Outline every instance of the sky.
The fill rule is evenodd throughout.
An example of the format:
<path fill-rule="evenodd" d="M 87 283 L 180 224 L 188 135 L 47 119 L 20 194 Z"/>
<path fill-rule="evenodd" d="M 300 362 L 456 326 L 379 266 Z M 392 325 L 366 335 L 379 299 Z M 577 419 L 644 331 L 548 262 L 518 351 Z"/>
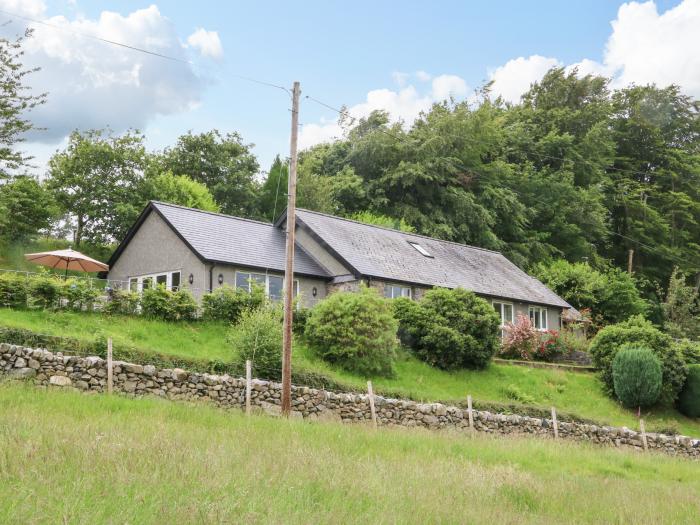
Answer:
<path fill-rule="evenodd" d="M 33 172 L 42 177 L 51 154 L 65 147 L 70 131 L 109 128 L 115 133 L 136 128 L 145 134 L 149 149 L 157 150 L 174 145 L 182 133 L 211 131 L 238 132 L 258 157 L 262 171 L 267 170 L 276 154 L 289 155 L 290 97 L 283 89 L 246 80 L 254 79 L 290 89 L 294 80 L 301 81 L 300 147 L 305 148 L 342 135 L 335 112 L 310 99 L 314 98 L 334 108 L 347 107 L 352 116 L 361 117 L 376 109 L 387 109 L 392 119 L 409 123 L 434 103 L 446 98 L 469 99 L 482 84 L 493 80 L 493 93 L 514 102 L 552 66 L 578 67 L 580 72 L 611 76 L 613 88 L 636 83 L 679 84 L 687 94 L 700 98 L 700 0 L 659 0 L 644 3 L 597 0 L 480 1 L 404 2 L 373 1 L 227 2 L 52 0 L 0 0 L 0 37 L 13 38 L 29 25 L 36 30 L 26 44 L 25 63 L 42 69 L 26 78 L 34 92 L 48 92 L 48 102 L 28 115 L 41 130 L 31 131 L 21 149 L 35 156 Z M 177 59 L 170 60 L 98 41 L 89 36 L 111 40 Z"/>

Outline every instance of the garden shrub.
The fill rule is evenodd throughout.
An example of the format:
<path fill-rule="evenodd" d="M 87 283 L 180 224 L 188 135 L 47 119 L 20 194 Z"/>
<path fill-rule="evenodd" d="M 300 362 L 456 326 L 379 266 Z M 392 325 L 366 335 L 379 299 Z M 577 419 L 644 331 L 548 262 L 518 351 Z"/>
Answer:
<path fill-rule="evenodd" d="M 47 274 L 41 274 L 30 278 L 28 286 L 28 303 L 31 308 L 40 309 L 47 309 L 54 308 L 57 304 L 62 284 L 60 280 Z"/>
<path fill-rule="evenodd" d="M 137 314 L 140 302 L 140 295 L 136 292 L 116 288 L 114 289 L 109 288 L 107 291 L 108 300 L 103 307 L 103 311 L 108 314 L 129 315 L 133 315 Z"/>
<path fill-rule="evenodd" d="M 535 353 L 534 358 L 538 360 L 551 361 L 568 353 L 567 341 L 562 331 L 552 330 L 548 330 L 545 332 L 540 334 L 540 339 Z"/>
<path fill-rule="evenodd" d="M 684 339 L 679 341 L 674 342 L 674 345 L 681 354 L 686 364 L 700 364 L 700 341 L 691 341 L 687 339 Z"/>
<path fill-rule="evenodd" d="M 204 294 L 202 298 L 202 304 L 203 318 L 206 320 L 221 320 L 236 323 L 240 318 L 243 312 L 261 307 L 266 301 L 264 288 L 258 284 L 254 284 L 250 292 L 244 289 L 231 287 L 230 285 L 225 284 L 208 293 Z"/>
<path fill-rule="evenodd" d="M 145 289 L 142 292 L 141 300 L 142 314 L 147 317 L 163 320 L 171 320 L 174 316 L 173 306 L 171 298 L 172 294 L 163 284 Z"/>
<path fill-rule="evenodd" d="M 700 364 L 693 364 L 688 366 L 688 372 L 685 384 L 678 398 L 678 408 L 683 414 L 689 417 L 700 418 Z"/>
<path fill-rule="evenodd" d="M 0 275 L 0 306 L 15 308 L 25 308 L 27 304 L 28 281 L 26 275 L 13 272 L 2 272 Z"/>
<path fill-rule="evenodd" d="M 359 292 L 339 292 L 332 294 L 313 308 L 308 319 L 305 334 L 310 348 L 320 357 L 330 363 L 336 364 L 347 370 L 367 376 L 393 376 L 393 365 L 395 357 L 397 322 L 393 317 L 391 303 L 379 295 L 375 289 L 362 287 Z"/>
<path fill-rule="evenodd" d="M 170 297 L 171 303 L 172 318 L 169 320 L 180 321 L 193 320 L 197 318 L 198 310 L 198 304 L 190 291 L 185 288 L 180 288 L 176 291 L 171 293 Z"/>
<path fill-rule="evenodd" d="M 89 281 L 82 279 L 71 278 L 65 280 L 60 283 L 60 299 L 65 300 L 65 307 L 72 310 L 79 311 L 85 310 L 92 311 L 95 303 L 101 294 L 100 290 L 94 287 Z"/>
<path fill-rule="evenodd" d="M 515 323 L 509 323 L 504 329 L 504 335 L 499 355 L 506 358 L 530 360 L 534 355 L 538 345 L 540 337 L 539 332 L 533 327 L 529 317 L 519 314 Z"/>
<path fill-rule="evenodd" d="M 420 359 L 441 369 L 474 368 L 484 368 L 499 348 L 500 340 L 500 320 L 492 305 L 477 296 L 472 292 L 462 289 L 436 288 L 428 291 L 422 299 L 413 306 L 409 306 L 404 302 L 398 305 L 402 337 L 410 343 L 410 347 Z"/>
<path fill-rule="evenodd" d="M 686 374 L 686 366 L 678 348 L 673 345 L 670 337 L 659 330 L 641 316 L 635 316 L 622 323 L 605 327 L 599 332 L 591 342 L 590 351 L 595 365 L 599 368 L 606 392 L 610 395 L 614 395 L 614 384 L 612 368 L 613 361 L 617 353 L 624 345 L 628 343 L 641 347 L 649 348 L 661 360 L 663 373 L 661 400 L 666 403 L 672 403 L 677 397 L 684 383 Z"/>
<path fill-rule="evenodd" d="M 292 329 L 294 334 L 299 335 L 303 335 L 305 331 L 306 325 L 311 313 L 311 309 L 303 307 L 296 307 L 293 313 L 292 322 Z"/>
<path fill-rule="evenodd" d="M 239 322 L 231 328 L 228 337 L 229 343 L 233 346 L 238 362 L 244 364 L 246 360 L 251 360 L 253 370 L 256 376 L 269 377 L 278 380 L 281 374 L 282 342 L 283 338 L 280 307 L 268 305 L 258 308 L 244 311 L 241 315 Z"/>
<path fill-rule="evenodd" d="M 662 367 L 660 359 L 649 348 L 639 347 L 629 343 L 621 346 L 613 359 L 612 370 L 615 394 L 625 407 L 630 408 L 651 406 L 657 402 L 661 393 L 662 381 Z"/>

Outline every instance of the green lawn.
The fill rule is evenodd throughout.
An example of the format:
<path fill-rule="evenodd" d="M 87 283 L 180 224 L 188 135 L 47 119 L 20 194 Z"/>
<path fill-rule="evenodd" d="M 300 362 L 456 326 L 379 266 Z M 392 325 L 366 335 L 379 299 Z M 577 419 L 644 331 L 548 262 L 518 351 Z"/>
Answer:
<path fill-rule="evenodd" d="M 261 417 L 245 418 L 241 413 L 151 399 L 98 396 L 8 384 L 0 386 L 0 522 L 41 524 L 138 523 L 506 523 L 616 523 L 695 524 L 700 513 L 700 479 L 697 462 L 577 444 L 520 438 L 468 437 L 462 434 L 393 429 L 374 431 L 365 426 L 296 422 Z"/>
<path fill-rule="evenodd" d="M 375 390 L 426 401 L 463 401 L 469 393 L 478 402 L 518 403 L 545 407 L 556 406 L 558 410 L 606 424 L 636 428 L 638 424 L 635 413 L 625 409 L 603 394 L 601 384 L 594 374 L 548 370 L 493 364 L 483 372 L 466 370 L 449 373 L 434 369 L 404 353 L 397 365 L 397 375 L 394 379 L 372 378 Z M 0 309 L 0 325 L 29 329 L 41 333 L 87 339 L 92 339 L 100 335 L 113 337 L 115 344 L 186 358 L 213 359 L 228 361 L 235 357 L 234 351 L 225 341 L 227 325 L 211 323 L 172 324 L 138 318 L 111 318 L 97 314 L 93 315 L 65 312 L 23 311 Z M 295 349 L 294 363 L 299 367 L 318 372 L 360 390 L 365 388 L 367 379 L 334 368 L 314 357 L 302 342 L 297 342 Z M 671 408 L 658 408 L 645 414 L 648 430 L 674 429 L 687 435 L 700 437 L 700 420 L 686 418 Z"/>

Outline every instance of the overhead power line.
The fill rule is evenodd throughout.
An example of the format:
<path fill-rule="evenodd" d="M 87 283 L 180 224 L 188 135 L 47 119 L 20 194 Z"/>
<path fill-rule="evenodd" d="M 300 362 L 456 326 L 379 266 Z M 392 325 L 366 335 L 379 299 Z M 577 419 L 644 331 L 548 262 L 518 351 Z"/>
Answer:
<path fill-rule="evenodd" d="M 117 46 L 122 48 L 167 60 L 186 64 L 193 65 L 193 61 L 153 51 L 136 46 L 104 38 L 94 35 L 47 22 L 4 10 L 0 9 L 0 13 L 11 17 L 18 18 L 33 23 L 86 38 L 92 39 L 107 44 Z M 262 80 L 243 75 L 233 73 L 230 76 L 243 80 L 254 83 L 283 90 L 291 96 L 291 91 L 287 88 L 283 86 Z"/>

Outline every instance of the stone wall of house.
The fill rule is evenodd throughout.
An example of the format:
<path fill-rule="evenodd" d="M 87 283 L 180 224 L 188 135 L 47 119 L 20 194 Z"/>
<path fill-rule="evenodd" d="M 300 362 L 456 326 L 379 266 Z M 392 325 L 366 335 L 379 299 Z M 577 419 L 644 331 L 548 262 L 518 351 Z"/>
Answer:
<path fill-rule="evenodd" d="M 142 365 L 115 361 L 113 367 L 114 391 L 133 396 L 151 395 L 174 400 L 205 401 L 224 408 L 242 408 L 245 404 L 245 380 L 241 378 L 187 372 L 181 369 L 158 369 L 151 365 Z M 98 357 L 79 357 L 54 353 L 41 349 L 33 349 L 2 343 L 0 347 L 0 374 L 34 380 L 37 384 L 95 392 L 105 392 L 107 388 L 107 368 L 105 360 Z M 469 432 L 468 413 L 465 409 L 436 403 L 428 404 L 405 400 L 387 399 L 375 395 L 375 402 L 379 424 L 389 426 L 419 427 Z M 293 417 L 301 419 L 338 421 L 344 423 L 369 422 L 371 418 L 368 394 L 337 393 L 294 385 L 292 391 Z M 529 435 L 551 438 L 553 434 L 552 421 L 547 419 L 473 411 L 475 430 L 492 434 Z M 632 430 L 575 423 L 559 422 L 559 438 L 583 441 L 609 446 L 642 448 L 641 434 Z M 672 455 L 700 459 L 700 440 L 682 436 L 671 436 L 649 433 L 647 439 L 649 448 Z M 252 404 L 259 410 L 278 415 L 281 395 L 281 384 L 255 379 L 252 384 Z"/>

